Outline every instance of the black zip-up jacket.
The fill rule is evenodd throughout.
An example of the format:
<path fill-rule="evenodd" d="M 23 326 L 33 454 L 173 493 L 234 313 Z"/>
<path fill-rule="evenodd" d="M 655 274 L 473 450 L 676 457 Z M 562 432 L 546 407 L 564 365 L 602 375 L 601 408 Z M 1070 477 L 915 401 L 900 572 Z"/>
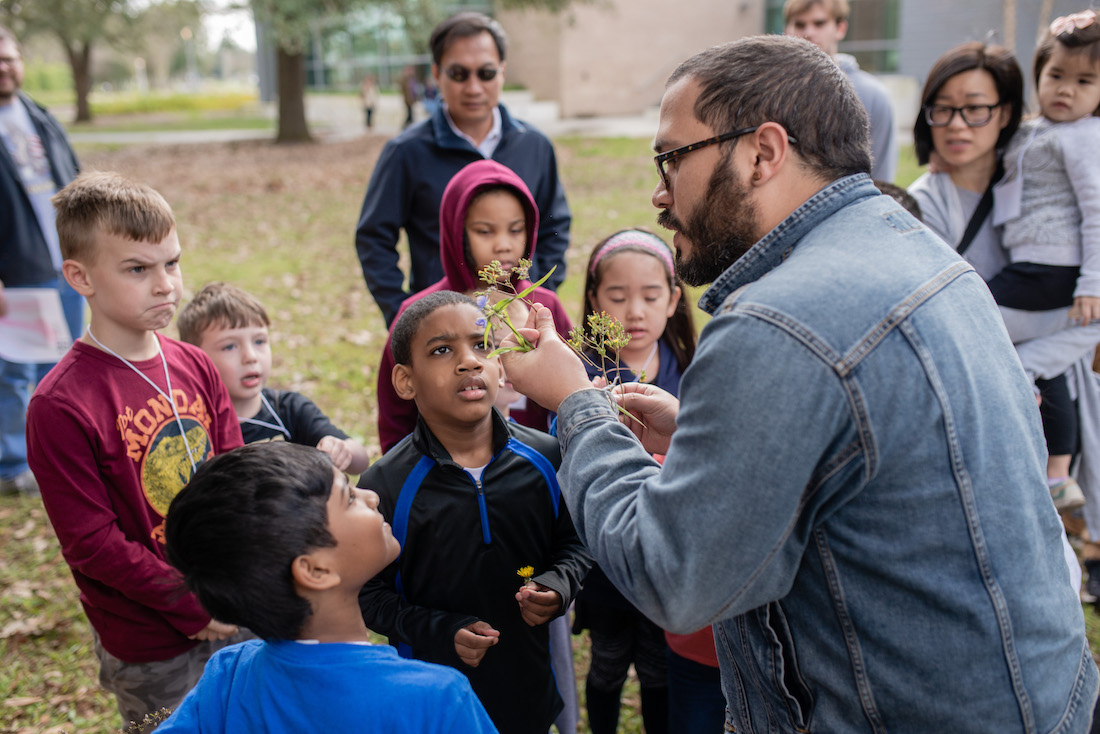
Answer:
<path fill-rule="evenodd" d="M 534 566 L 533 581 L 559 593 L 567 609 L 592 563 L 577 535 L 557 485 L 556 472 L 560 459 L 558 440 L 542 432 L 507 421 L 493 409 L 493 456 L 479 484 L 463 467 L 457 465 L 420 418 L 414 431 L 361 476 L 359 486 L 379 493 L 381 510 L 403 546 L 399 558 L 361 590 L 360 604 L 366 624 L 412 657 L 455 667 L 466 674 L 493 721 L 503 734 L 545 733 L 563 706 L 551 673 L 547 624 L 531 628 L 522 619 L 515 595 L 524 581 L 516 572 L 526 566 Z M 478 668 L 467 667 L 457 656 L 453 639 L 458 630 L 481 619 L 500 632 L 499 643 L 488 649 Z"/>
<path fill-rule="evenodd" d="M 18 170 L 6 146 L 0 140 L 0 282 L 10 286 L 44 283 L 59 277 L 54 267 L 36 215 Z M 59 190 L 75 178 L 79 169 L 76 157 L 59 122 L 49 113 L 20 91 L 12 104 L 23 104 L 42 143 L 48 159 L 54 183 Z"/>

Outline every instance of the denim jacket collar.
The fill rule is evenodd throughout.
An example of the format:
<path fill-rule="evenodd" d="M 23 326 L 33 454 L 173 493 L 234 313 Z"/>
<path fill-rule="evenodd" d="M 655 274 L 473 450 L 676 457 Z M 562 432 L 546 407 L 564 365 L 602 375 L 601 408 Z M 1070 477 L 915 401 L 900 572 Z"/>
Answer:
<path fill-rule="evenodd" d="M 761 278 L 784 261 L 801 239 L 817 225 L 856 199 L 879 194 L 868 174 L 861 173 L 838 179 L 821 189 L 768 233 L 716 279 L 700 298 L 699 307 L 713 316 L 731 292 Z"/>

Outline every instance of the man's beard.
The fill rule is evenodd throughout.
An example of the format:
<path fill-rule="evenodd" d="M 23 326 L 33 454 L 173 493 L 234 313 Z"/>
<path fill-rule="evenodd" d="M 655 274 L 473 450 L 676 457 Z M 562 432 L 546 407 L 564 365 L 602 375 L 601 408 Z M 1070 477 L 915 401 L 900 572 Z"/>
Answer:
<path fill-rule="evenodd" d="M 667 208 L 658 215 L 657 222 L 660 226 L 677 231 L 692 243 L 691 255 L 687 259 L 677 247 L 676 272 L 687 285 L 698 286 L 711 283 L 755 244 L 757 215 L 754 205 L 748 201 L 749 188 L 738 181 L 725 158 L 718 165 L 710 178 L 704 199 L 688 216 L 686 224 L 673 216 Z"/>

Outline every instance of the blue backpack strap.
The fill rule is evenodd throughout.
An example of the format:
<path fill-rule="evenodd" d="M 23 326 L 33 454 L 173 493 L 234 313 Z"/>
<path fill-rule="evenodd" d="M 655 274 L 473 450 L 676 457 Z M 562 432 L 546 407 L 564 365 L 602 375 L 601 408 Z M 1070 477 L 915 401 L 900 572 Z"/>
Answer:
<path fill-rule="evenodd" d="M 560 488 L 556 476 L 556 471 L 550 461 L 543 455 L 531 447 L 522 443 L 513 437 L 509 437 L 506 447 L 517 455 L 526 459 L 537 469 L 544 479 L 551 497 L 555 519 L 559 516 Z"/>
<path fill-rule="evenodd" d="M 424 478 L 434 465 L 434 461 L 429 456 L 423 456 L 406 479 L 400 490 L 395 508 L 392 526 L 392 531 L 400 546 L 403 554 L 408 528 L 409 515 L 414 498 Z M 406 600 L 402 580 L 401 572 L 399 567 L 396 575 L 395 582 L 396 589 L 402 600 Z M 406 658 L 412 658 L 412 650 L 410 646 L 404 643 L 398 643 L 397 647 L 399 655 Z"/>

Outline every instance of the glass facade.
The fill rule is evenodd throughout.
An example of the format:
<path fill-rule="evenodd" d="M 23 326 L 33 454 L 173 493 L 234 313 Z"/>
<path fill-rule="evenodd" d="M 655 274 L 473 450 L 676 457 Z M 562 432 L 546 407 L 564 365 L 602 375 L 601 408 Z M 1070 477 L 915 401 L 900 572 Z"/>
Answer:
<path fill-rule="evenodd" d="M 855 56 L 861 68 L 867 71 L 881 73 L 896 73 L 899 67 L 899 28 L 900 0 L 849 0 L 850 6 L 849 25 L 845 40 L 839 44 L 839 51 Z M 765 31 L 772 33 L 783 33 L 783 17 L 784 0 L 766 0 Z"/>
<path fill-rule="evenodd" d="M 422 80 L 430 73 L 431 58 L 427 46 L 427 39 L 436 22 L 459 10 L 471 10 L 491 14 L 493 0 L 478 0 L 460 3 L 447 3 L 436 0 L 406 0 L 401 4 L 407 12 L 405 16 L 398 12 L 398 3 L 371 5 L 341 17 L 320 21 L 314 29 L 312 42 L 306 56 L 307 86 L 316 90 L 354 90 L 365 74 L 374 74 L 383 89 L 396 87 L 405 66 L 414 66 Z"/>

